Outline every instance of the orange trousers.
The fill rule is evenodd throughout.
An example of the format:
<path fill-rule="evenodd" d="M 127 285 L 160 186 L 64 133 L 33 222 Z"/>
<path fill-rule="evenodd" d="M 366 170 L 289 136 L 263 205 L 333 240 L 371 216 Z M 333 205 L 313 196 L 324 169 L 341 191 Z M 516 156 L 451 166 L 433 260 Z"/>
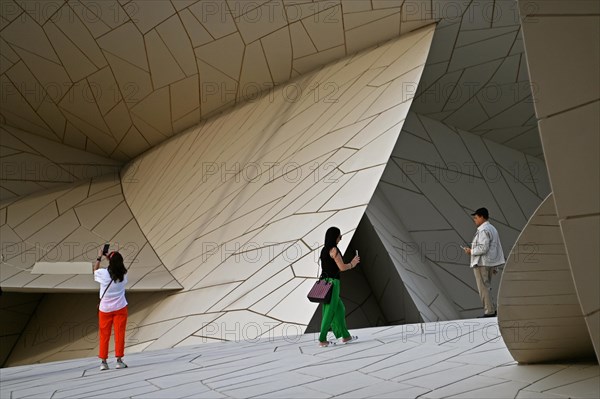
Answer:
<path fill-rule="evenodd" d="M 99 311 L 99 358 L 104 359 L 108 359 L 108 350 L 112 327 L 114 323 L 115 355 L 117 357 L 124 357 L 125 335 L 128 314 L 128 310 L 127 306 L 119 310 L 112 312 L 105 312 Z"/>

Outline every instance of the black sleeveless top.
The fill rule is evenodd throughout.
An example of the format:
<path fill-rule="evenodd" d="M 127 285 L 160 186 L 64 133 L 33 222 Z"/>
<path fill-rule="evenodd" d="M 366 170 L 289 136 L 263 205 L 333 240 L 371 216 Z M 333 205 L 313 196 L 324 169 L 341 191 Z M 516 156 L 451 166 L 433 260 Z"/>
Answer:
<path fill-rule="evenodd" d="M 340 279 L 340 270 L 337 265 L 334 259 L 330 256 L 328 252 L 323 253 L 322 250 L 321 259 L 321 263 L 322 271 L 321 278 L 329 278 Z M 341 254 L 341 253 L 337 247 L 335 247 L 337 251 Z"/>

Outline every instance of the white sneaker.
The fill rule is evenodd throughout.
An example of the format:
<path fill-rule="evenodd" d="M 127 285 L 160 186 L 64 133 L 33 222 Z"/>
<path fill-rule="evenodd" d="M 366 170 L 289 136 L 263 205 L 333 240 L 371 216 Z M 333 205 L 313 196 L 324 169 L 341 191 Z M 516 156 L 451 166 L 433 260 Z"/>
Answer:
<path fill-rule="evenodd" d="M 107 363 L 108 362 L 102 361 L 100 366 L 100 370 L 102 371 L 110 369 L 109 368 L 109 367 Z"/>
<path fill-rule="evenodd" d="M 126 368 L 128 367 L 127 364 L 126 364 L 121 360 L 117 360 L 116 368 L 119 369 Z"/>
<path fill-rule="evenodd" d="M 358 337 L 356 336 L 352 336 L 348 339 L 341 339 L 341 343 L 344 344 L 346 344 L 357 341 L 358 339 Z"/>

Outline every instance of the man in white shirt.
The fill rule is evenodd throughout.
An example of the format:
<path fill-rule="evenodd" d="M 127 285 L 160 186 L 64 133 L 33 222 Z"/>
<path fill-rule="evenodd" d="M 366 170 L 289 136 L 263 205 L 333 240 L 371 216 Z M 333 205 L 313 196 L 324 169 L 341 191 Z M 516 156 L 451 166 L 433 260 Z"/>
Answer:
<path fill-rule="evenodd" d="M 472 214 L 477 230 L 472 242 L 471 248 L 465 247 L 464 252 L 470 255 L 470 266 L 474 272 L 479 293 L 484 309 L 484 313 L 483 317 L 495 317 L 497 314 L 495 306 L 491 296 L 491 285 L 492 275 L 497 273 L 497 266 L 503 265 L 505 261 L 504 255 L 497 230 L 493 225 L 489 223 L 489 211 L 485 208 L 479 208 Z"/>

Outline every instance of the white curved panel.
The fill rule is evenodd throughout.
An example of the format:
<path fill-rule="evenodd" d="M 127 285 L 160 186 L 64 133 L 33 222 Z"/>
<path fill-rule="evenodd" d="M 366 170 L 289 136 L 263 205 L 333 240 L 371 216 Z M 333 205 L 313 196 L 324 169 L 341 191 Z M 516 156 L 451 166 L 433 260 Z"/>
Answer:
<path fill-rule="evenodd" d="M 501 334 L 512 356 L 520 363 L 532 363 L 593 356 L 593 348 L 576 292 L 555 208 L 553 195 L 551 193 L 535 212 L 521 233 L 507 260 L 498 295 L 498 318 Z"/>
<path fill-rule="evenodd" d="M 317 306 L 306 301 L 306 294 L 316 274 L 307 275 L 307 261 L 316 264 L 315 255 L 329 226 L 338 226 L 345 235 L 339 248 L 346 249 L 382 174 L 410 104 L 412 94 L 402 90 L 403 85 L 419 79 L 435 27 L 429 26 L 378 48 L 341 60 L 290 85 L 275 90 L 254 101 L 208 121 L 141 156 L 128 166 L 123 181 L 124 192 L 136 218 L 158 255 L 184 288 L 158 305 L 143 325 L 199 313 L 226 312 L 216 322 L 221 323 L 220 331 L 233 331 L 241 321 L 261 325 L 261 335 L 267 332 L 265 325 L 287 324 L 306 327 Z M 411 55 L 410 62 L 399 62 L 407 54 Z"/>
<path fill-rule="evenodd" d="M 532 79 L 538 88 L 534 94 L 536 115 L 555 202 L 557 215 L 578 297 L 595 348 L 596 358 L 600 360 L 600 294 L 597 283 L 600 279 L 600 248 L 597 244 L 600 240 L 600 158 L 597 151 L 600 146 L 600 79 L 598 73 L 600 66 L 600 26 L 597 21 L 600 8 L 598 2 L 543 1 L 531 3 L 519 0 L 528 68 Z M 545 43 L 553 42 L 554 51 L 550 54 L 544 50 Z"/>

